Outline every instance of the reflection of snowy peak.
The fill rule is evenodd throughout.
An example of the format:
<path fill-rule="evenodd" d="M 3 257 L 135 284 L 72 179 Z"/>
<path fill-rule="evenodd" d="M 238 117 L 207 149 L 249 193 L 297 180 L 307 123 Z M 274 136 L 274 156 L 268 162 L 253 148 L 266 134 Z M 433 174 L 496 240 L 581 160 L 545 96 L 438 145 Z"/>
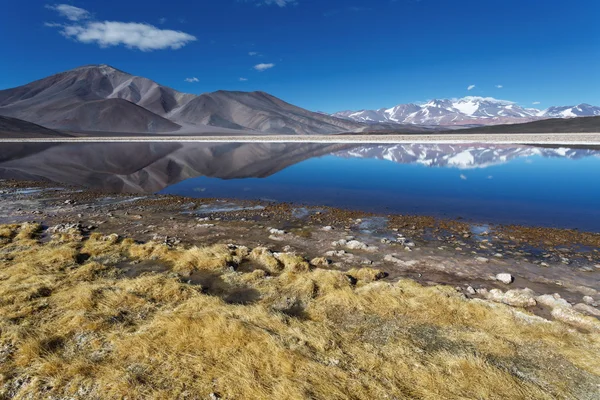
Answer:
<path fill-rule="evenodd" d="M 554 118 L 563 118 L 600 115 L 600 107 L 595 107 L 584 103 L 577 106 L 553 107 L 543 111 L 535 108 L 524 108 L 513 102 L 486 97 L 469 96 L 459 99 L 453 99 L 431 100 L 424 104 L 403 104 L 387 109 L 352 111 L 339 112 L 332 115 L 342 118 L 351 119 L 359 122 L 376 123 L 395 123 L 425 125 L 467 125 L 471 124 L 486 125 L 491 125 L 513 123 L 521 123 L 539 119 Z"/>
<path fill-rule="evenodd" d="M 600 152 L 593 150 L 586 150 L 562 148 L 514 147 L 503 145 L 455 144 L 400 144 L 392 146 L 384 145 L 356 147 L 350 150 L 336 153 L 337 156 L 344 157 L 370 158 L 383 159 L 399 163 L 412 164 L 419 164 L 438 167 L 455 167 L 460 169 L 483 168 L 493 165 L 501 164 L 513 159 L 523 157 L 529 157 L 537 155 L 545 157 L 561 157 L 575 159 L 594 155 L 598 156 Z"/>

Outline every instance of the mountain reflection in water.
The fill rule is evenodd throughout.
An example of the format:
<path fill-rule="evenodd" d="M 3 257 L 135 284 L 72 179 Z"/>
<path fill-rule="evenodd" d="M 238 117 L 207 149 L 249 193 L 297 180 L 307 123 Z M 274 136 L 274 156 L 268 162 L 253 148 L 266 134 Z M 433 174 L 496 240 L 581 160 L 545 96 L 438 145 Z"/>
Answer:
<path fill-rule="evenodd" d="M 295 143 L 217 143 L 135 142 L 131 143 L 35 143 L 3 144 L 0 150 L 0 179 L 43 180 L 86 187 L 111 192 L 180 194 L 192 197 L 216 197 L 260 199 L 354 208 L 370 211 L 428 214 L 455 218 L 459 216 L 480 221 L 550 225 L 600 231 L 600 151 L 596 149 L 553 148 L 507 145 L 457 144 L 406 144 L 384 145 Z"/>

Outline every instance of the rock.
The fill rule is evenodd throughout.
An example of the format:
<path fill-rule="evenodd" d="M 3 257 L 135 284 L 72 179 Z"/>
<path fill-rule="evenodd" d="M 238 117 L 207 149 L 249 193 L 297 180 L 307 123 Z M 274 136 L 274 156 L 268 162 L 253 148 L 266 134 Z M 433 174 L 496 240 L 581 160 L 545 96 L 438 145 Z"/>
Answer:
<path fill-rule="evenodd" d="M 472 286 L 468 286 L 466 290 L 467 293 L 471 295 L 473 295 L 477 294 L 477 292 Z"/>
<path fill-rule="evenodd" d="M 504 255 L 500 253 L 496 253 L 495 255 L 494 253 L 494 257 L 498 258 L 502 258 L 503 256 Z"/>
<path fill-rule="evenodd" d="M 214 393 L 210 393 L 209 398 L 211 400 L 220 400 L 221 398 L 222 397 L 218 394 L 213 392 Z"/>
<path fill-rule="evenodd" d="M 476 257 L 476 259 L 475 260 L 482 263 L 488 263 L 489 261 L 489 259 L 484 257 Z"/>
<path fill-rule="evenodd" d="M 343 256 L 347 253 L 343 250 L 338 250 L 340 251 L 329 251 L 325 253 L 325 256 L 328 257 L 335 257 L 333 256 L 339 257 Z"/>
<path fill-rule="evenodd" d="M 595 266 L 594 264 L 594 268 L 598 270 L 600 270 L 600 264 L 596 264 Z"/>
<path fill-rule="evenodd" d="M 578 312 L 571 308 L 557 307 L 553 309 L 551 314 L 554 319 L 575 327 L 587 330 L 592 331 L 600 332 L 600 322 L 594 318 L 584 315 Z"/>
<path fill-rule="evenodd" d="M 326 226 L 321 229 L 324 231 L 331 231 L 335 229 L 331 226 Z"/>
<path fill-rule="evenodd" d="M 544 295 L 538 296 L 535 298 L 538 303 L 544 305 L 553 309 L 559 307 L 566 308 L 570 308 L 573 306 L 564 299 L 561 298 L 559 294 L 550 295 L 549 293 Z"/>
<path fill-rule="evenodd" d="M 269 228 L 268 230 L 271 235 L 284 235 L 286 232 L 282 230 L 280 230 L 273 228 Z"/>
<path fill-rule="evenodd" d="M 495 276 L 496 280 L 497 280 L 505 284 L 510 284 L 514 281 L 514 277 L 510 274 L 506 273 L 500 273 Z"/>
<path fill-rule="evenodd" d="M 545 267 L 549 267 L 549 264 L 545 262 L 541 262 L 540 265 L 540 266 Z"/>
<path fill-rule="evenodd" d="M 384 261 L 389 262 L 395 263 L 406 267 L 410 267 L 414 266 L 419 263 L 417 262 L 419 261 L 413 260 L 405 261 L 398 258 L 393 254 L 389 254 L 384 257 Z"/>
<path fill-rule="evenodd" d="M 371 252 L 375 252 L 378 251 L 378 248 L 374 246 L 370 246 L 362 242 L 356 240 L 352 240 L 348 242 L 347 242 L 345 246 L 349 249 L 354 250 L 362 250 Z"/>
<path fill-rule="evenodd" d="M 196 226 L 199 228 L 210 228 L 216 226 L 213 224 L 197 224 Z"/>
<path fill-rule="evenodd" d="M 583 299 L 582 299 L 585 304 L 596 307 L 597 305 L 597 304 L 591 296 L 584 296 Z"/>
<path fill-rule="evenodd" d="M 319 268 L 326 268 L 330 266 L 332 262 L 328 259 L 324 257 L 318 257 L 311 260 L 310 263 L 312 265 Z"/>
<path fill-rule="evenodd" d="M 598 317 L 600 318 L 600 310 L 592 306 L 587 304 L 580 303 L 573 306 L 573 309 L 587 315 Z"/>
<path fill-rule="evenodd" d="M 511 306 L 518 307 L 532 307 L 536 305 L 535 294 L 532 290 L 526 288 L 521 290 L 518 289 L 514 290 L 510 290 L 505 293 L 498 289 L 493 289 L 488 292 L 485 296 L 488 300 L 494 301 L 499 303 L 503 303 Z"/>
<path fill-rule="evenodd" d="M 347 244 L 347 240 L 343 239 L 340 239 L 340 240 L 332 242 L 332 246 L 336 247 L 341 246 L 345 246 Z"/>

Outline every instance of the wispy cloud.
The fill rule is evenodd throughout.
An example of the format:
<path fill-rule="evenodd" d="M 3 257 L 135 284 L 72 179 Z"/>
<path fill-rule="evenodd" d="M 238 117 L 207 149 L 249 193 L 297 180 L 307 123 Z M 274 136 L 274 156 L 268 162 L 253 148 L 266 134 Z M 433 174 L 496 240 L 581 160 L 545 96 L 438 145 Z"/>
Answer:
<path fill-rule="evenodd" d="M 260 54 L 257 52 L 252 51 L 247 54 L 250 56 L 256 56 Z"/>
<path fill-rule="evenodd" d="M 62 16 L 72 21 L 78 21 L 87 19 L 91 18 L 91 14 L 87 10 L 66 4 L 55 4 L 53 5 L 46 5 L 45 7 L 52 10 L 56 11 Z"/>
<path fill-rule="evenodd" d="M 271 5 L 276 5 L 280 7 L 284 7 L 288 5 L 292 5 L 297 4 L 297 0 L 245 0 L 246 2 L 250 2 L 254 3 L 258 6 Z"/>
<path fill-rule="evenodd" d="M 534 105 L 538 105 L 542 103 L 538 101 L 534 101 L 532 104 Z"/>
<path fill-rule="evenodd" d="M 167 19 L 163 17 L 159 19 L 159 23 L 161 24 L 165 24 L 167 20 Z"/>
<path fill-rule="evenodd" d="M 348 7 L 337 9 L 330 10 L 322 14 L 326 17 L 331 17 L 338 14 L 346 12 L 361 12 L 370 11 L 371 9 L 372 8 L 355 6 L 352 6 Z"/>
<path fill-rule="evenodd" d="M 468 91 L 470 91 L 476 87 L 476 85 L 469 85 L 467 88 Z"/>
<path fill-rule="evenodd" d="M 261 63 L 254 66 L 254 69 L 261 72 L 272 68 L 276 65 L 272 63 Z"/>
<path fill-rule="evenodd" d="M 195 83 L 199 82 L 199 79 L 197 77 L 194 77 L 190 78 L 186 78 L 185 81 L 189 83 Z"/>
<path fill-rule="evenodd" d="M 103 48 L 122 45 L 128 48 L 144 51 L 149 51 L 167 49 L 178 49 L 198 39 L 196 37 L 187 33 L 180 31 L 161 29 L 149 24 L 129 22 L 107 21 L 97 21 L 89 20 L 91 14 L 86 10 L 64 4 L 60 4 L 49 7 L 74 23 L 70 24 L 63 24 L 47 23 L 46 26 L 59 28 L 62 35 L 79 42 L 89 44 L 96 44 Z"/>
<path fill-rule="evenodd" d="M 496 85 L 495 87 L 499 89 L 502 89 L 503 87 L 503 85 Z"/>
<path fill-rule="evenodd" d="M 248 81 L 248 79 L 243 77 L 240 77 L 239 80 L 240 82 L 244 82 Z"/>
<path fill-rule="evenodd" d="M 460 177 L 461 180 L 467 180 L 467 177 L 463 174 L 461 174 Z"/>

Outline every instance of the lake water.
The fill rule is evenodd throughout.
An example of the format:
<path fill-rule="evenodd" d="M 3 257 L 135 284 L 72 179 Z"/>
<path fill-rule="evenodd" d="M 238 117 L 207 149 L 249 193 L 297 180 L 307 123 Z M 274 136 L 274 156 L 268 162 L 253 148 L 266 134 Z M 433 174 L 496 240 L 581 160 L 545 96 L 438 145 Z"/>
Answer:
<path fill-rule="evenodd" d="M 413 144 L 391 145 L 280 143 L 164 143 L 17 144 L 3 144 L 0 150 L 0 178 L 43 179 L 109 191 L 174 194 L 195 197 L 254 199 L 312 205 L 332 206 L 384 213 L 422 214 L 450 218 L 459 218 L 482 223 L 510 223 L 571 228 L 600 232 L 600 149 L 545 148 L 524 146 L 468 144 Z"/>

